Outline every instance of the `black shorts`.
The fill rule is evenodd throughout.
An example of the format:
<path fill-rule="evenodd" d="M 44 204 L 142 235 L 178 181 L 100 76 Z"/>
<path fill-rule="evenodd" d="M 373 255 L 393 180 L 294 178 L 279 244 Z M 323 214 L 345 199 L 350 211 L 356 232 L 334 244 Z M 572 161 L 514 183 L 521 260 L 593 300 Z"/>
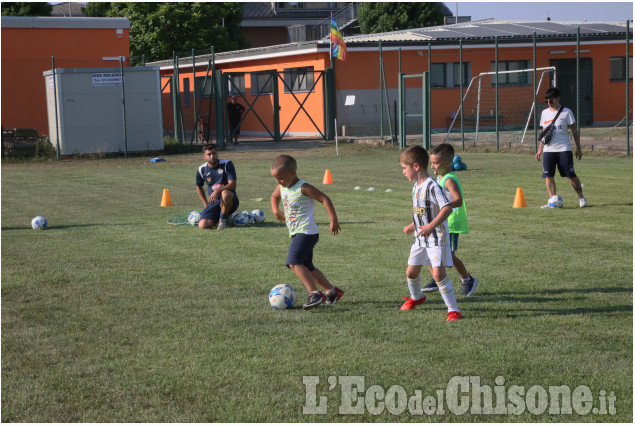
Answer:
<path fill-rule="evenodd" d="M 217 199 L 214 203 L 208 204 L 206 208 L 201 212 L 201 219 L 211 220 L 215 222 L 219 221 L 221 210 L 221 199 Z M 238 208 L 239 206 L 239 201 L 237 195 L 234 193 L 233 205 L 229 213 L 230 214 L 234 213 Z"/>
<path fill-rule="evenodd" d="M 572 151 L 567 151 L 563 152 L 543 152 L 543 170 L 542 177 L 554 177 L 556 166 L 557 166 L 561 177 L 575 178 L 576 176 L 574 169 L 574 160 Z"/>
<path fill-rule="evenodd" d="M 287 261 L 286 264 L 288 268 L 291 265 L 303 265 L 307 267 L 309 271 L 316 270 L 312 262 L 313 254 L 313 249 L 319 239 L 319 234 L 311 234 L 313 235 L 299 233 L 292 236 L 292 238 L 288 253 Z"/>

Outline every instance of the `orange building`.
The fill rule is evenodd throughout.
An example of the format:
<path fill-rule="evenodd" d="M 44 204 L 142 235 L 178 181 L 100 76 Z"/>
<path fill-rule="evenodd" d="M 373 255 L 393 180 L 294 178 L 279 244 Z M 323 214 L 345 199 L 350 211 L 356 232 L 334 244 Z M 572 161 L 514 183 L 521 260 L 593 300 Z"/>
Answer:
<path fill-rule="evenodd" d="M 48 133 L 46 94 L 43 72 L 52 69 L 52 58 L 54 57 L 56 68 L 97 68 L 119 66 L 119 58 L 124 56 L 124 65 L 129 67 L 129 30 L 130 24 L 128 18 L 107 18 L 15 17 L 1 16 L 2 54 L 1 76 L 2 128 L 36 128 L 41 136 Z"/>
<path fill-rule="evenodd" d="M 345 37 L 349 53 L 345 61 L 335 60 L 335 98 L 338 133 L 378 135 L 379 122 L 383 122 L 383 134 L 388 134 L 389 118 L 394 129 L 395 103 L 398 98 L 398 73 L 419 74 L 430 70 L 431 88 L 431 127 L 439 131 L 446 131 L 461 104 L 459 69 L 463 65 L 463 94 L 472 79 L 480 74 L 494 71 L 497 62 L 499 71 L 499 118 L 509 125 L 514 121 L 526 121 L 530 111 L 517 105 L 533 97 L 533 72 L 522 76 L 507 71 L 534 68 L 534 55 L 536 68 L 555 66 L 555 73 L 547 73 L 538 89 L 542 90 L 554 83 L 562 90 L 562 103 L 571 108 L 582 126 L 616 124 L 626 115 L 626 82 L 632 100 L 632 36 L 627 37 L 627 25 L 600 23 L 516 22 L 487 20 L 411 30 Z M 196 57 L 194 77 L 191 57 L 179 61 L 179 84 L 184 133 L 191 131 L 195 122 L 193 98 L 199 115 L 214 116 L 213 105 L 202 85 L 211 61 L 232 82 L 224 89 L 226 95 L 236 94 L 247 108 L 240 135 L 274 137 L 278 119 L 280 136 L 323 136 L 326 131 L 325 123 L 324 70 L 330 66 L 328 38 L 319 41 L 288 44 Z M 421 79 L 411 79 L 405 84 L 406 113 L 421 114 Z M 173 130 L 173 110 L 169 84 L 163 85 L 164 128 Z M 494 115 L 494 106 L 482 106 L 477 112 L 476 107 L 464 105 L 464 115 L 478 115 L 482 121 Z M 161 74 L 166 80 L 175 72 L 172 60 L 152 63 L 161 67 Z M 490 78 L 487 82 L 482 82 L 482 95 L 492 96 L 495 85 Z M 580 95 L 578 99 L 576 70 L 578 42 L 580 46 Z M 279 84 L 275 94 L 268 78 L 272 70 Z M 522 109 L 522 118 L 513 118 L 514 109 Z M 407 128 L 417 130 L 417 124 L 409 121 Z M 465 99 L 477 92 L 474 86 Z M 542 91 L 537 94 L 542 109 Z M 382 96 L 382 84 L 386 94 Z"/>

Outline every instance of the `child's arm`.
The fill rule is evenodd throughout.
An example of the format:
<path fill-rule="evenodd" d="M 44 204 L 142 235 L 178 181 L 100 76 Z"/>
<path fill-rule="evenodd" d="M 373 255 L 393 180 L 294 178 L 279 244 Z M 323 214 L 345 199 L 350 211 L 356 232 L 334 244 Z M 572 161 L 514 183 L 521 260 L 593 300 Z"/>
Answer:
<path fill-rule="evenodd" d="M 326 210 L 329 215 L 331 221 L 329 227 L 332 234 L 335 235 L 341 230 L 338 220 L 336 212 L 333 204 L 329 197 L 310 184 L 304 183 L 301 188 L 302 193 L 307 196 L 323 204 Z"/>
<path fill-rule="evenodd" d="M 462 206 L 463 202 L 460 190 L 457 183 L 451 178 L 449 178 L 444 182 L 445 187 L 451 194 L 453 198 L 452 202 L 449 204 L 453 209 Z"/>
<path fill-rule="evenodd" d="M 409 225 L 405 226 L 403 230 L 406 235 L 410 235 L 410 234 L 414 233 L 415 229 L 414 221 L 413 223 L 412 221 Z"/>
<path fill-rule="evenodd" d="M 280 185 L 278 185 L 272 194 L 271 199 L 271 206 L 273 214 L 279 221 L 284 222 L 285 218 L 284 214 L 279 208 L 280 203 L 281 199 L 280 190 Z"/>
<path fill-rule="evenodd" d="M 449 217 L 453 210 L 450 204 L 446 204 L 441 210 L 437 216 L 428 225 L 419 227 L 420 231 L 419 230 L 418 236 L 422 235 L 427 238 L 432 232 L 432 230 L 444 222 Z"/>

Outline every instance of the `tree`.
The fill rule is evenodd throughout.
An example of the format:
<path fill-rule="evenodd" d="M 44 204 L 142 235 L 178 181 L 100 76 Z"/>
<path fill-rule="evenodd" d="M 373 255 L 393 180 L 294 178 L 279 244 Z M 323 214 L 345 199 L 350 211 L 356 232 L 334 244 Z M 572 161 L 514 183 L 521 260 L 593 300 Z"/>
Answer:
<path fill-rule="evenodd" d="M 50 16 L 53 8 L 51 4 L 40 2 L 2 2 L 1 7 L 1 12 L 2 16 Z"/>
<path fill-rule="evenodd" d="M 84 11 L 87 16 L 127 17 L 130 21 L 130 50 L 133 57 L 144 55 L 147 61 L 171 59 L 173 51 L 182 52 L 189 52 L 193 50 L 209 49 L 212 45 L 217 52 L 235 50 L 246 47 L 240 27 L 243 14 L 242 4 L 237 2 L 204 2 L 188 3 L 184 2 L 164 3 L 135 2 L 121 3 L 117 2 L 107 3 L 90 2 Z"/>
<path fill-rule="evenodd" d="M 366 34 L 401 30 L 419 28 L 430 26 L 443 25 L 444 17 L 441 11 L 441 3 L 431 2 L 404 2 L 384 3 L 364 2 L 359 5 L 358 21 L 360 25 L 361 32 Z"/>

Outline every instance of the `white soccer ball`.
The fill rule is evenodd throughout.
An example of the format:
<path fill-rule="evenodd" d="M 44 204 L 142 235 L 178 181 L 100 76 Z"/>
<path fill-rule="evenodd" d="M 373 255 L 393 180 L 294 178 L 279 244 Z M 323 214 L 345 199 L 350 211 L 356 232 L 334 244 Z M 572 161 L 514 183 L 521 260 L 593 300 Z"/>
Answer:
<path fill-rule="evenodd" d="M 199 211 L 193 211 L 189 213 L 188 217 L 188 221 L 191 225 L 195 226 L 198 225 L 199 222 L 201 218 L 201 212 Z"/>
<path fill-rule="evenodd" d="M 244 227 L 248 225 L 249 221 L 248 217 L 245 215 L 243 211 L 237 211 L 230 216 L 231 224 L 236 227 Z"/>
<path fill-rule="evenodd" d="M 31 224 L 31 225 L 34 230 L 44 230 L 48 227 L 48 222 L 46 218 L 42 216 L 37 216 L 32 219 Z"/>
<path fill-rule="evenodd" d="M 269 294 L 269 301 L 272 307 L 279 310 L 292 308 L 295 301 L 295 293 L 294 288 L 287 284 L 279 284 L 272 288 Z"/>
<path fill-rule="evenodd" d="M 256 223 L 261 223 L 265 221 L 265 213 L 260 209 L 256 209 L 252 211 L 252 215 Z"/>
<path fill-rule="evenodd" d="M 557 195 L 553 195 L 555 196 L 550 197 L 548 201 L 548 203 L 549 207 L 554 208 L 562 208 L 563 206 L 563 201 L 561 197 Z"/>
<path fill-rule="evenodd" d="M 245 216 L 247 219 L 247 224 L 254 224 L 255 222 L 255 220 L 251 211 L 243 210 L 242 212 Z"/>

